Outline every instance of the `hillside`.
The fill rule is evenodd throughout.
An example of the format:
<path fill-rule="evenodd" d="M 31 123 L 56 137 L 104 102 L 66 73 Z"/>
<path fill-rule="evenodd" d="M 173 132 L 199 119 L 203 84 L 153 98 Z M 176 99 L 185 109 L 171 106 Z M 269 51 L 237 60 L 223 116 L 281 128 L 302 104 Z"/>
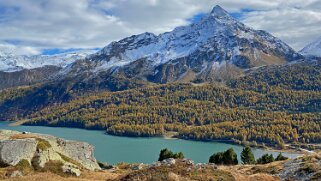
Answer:
<path fill-rule="evenodd" d="M 274 147 L 283 148 L 285 144 L 310 143 L 320 143 L 320 104 L 321 94 L 319 90 L 320 85 L 320 62 L 304 62 L 283 66 L 258 69 L 241 78 L 232 80 L 227 85 L 219 84 L 178 84 L 156 85 L 147 87 L 115 92 L 99 92 L 78 96 L 70 92 L 60 92 L 47 97 L 44 91 L 41 97 L 34 97 L 32 102 L 26 101 L 34 91 L 28 90 L 22 91 L 22 95 L 15 97 L 9 97 L 17 92 L 13 89 L 6 91 L 1 105 L 2 117 L 8 116 L 13 118 L 30 119 L 25 125 L 37 125 L 75 127 L 91 129 L 105 129 L 110 134 L 128 136 L 160 136 L 169 131 L 176 131 L 179 138 L 199 140 L 221 140 L 239 142 L 249 141 L 255 144 L 263 144 Z M 55 104 L 48 102 L 44 105 L 39 103 L 43 101 L 55 100 L 59 96 L 70 97 L 65 103 Z M 37 112 L 30 109 L 24 109 L 33 106 L 45 106 Z"/>

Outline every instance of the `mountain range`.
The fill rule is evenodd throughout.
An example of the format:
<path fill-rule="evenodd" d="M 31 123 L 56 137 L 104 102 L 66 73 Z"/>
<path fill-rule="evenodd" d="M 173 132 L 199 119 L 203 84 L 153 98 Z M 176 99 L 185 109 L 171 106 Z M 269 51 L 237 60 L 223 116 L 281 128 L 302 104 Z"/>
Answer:
<path fill-rule="evenodd" d="M 137 80 L 155 83 L 186 82 L 207 82 L 222 81 L 237 77 L 243 74 L 244 71 L 254 68 L 267 65 L 278 65 L 290 62 L 304 59 L 305 58 L 277 38 L 264 31 L 258 31 L 248 27 L 234 19 L 223 9 L 219 6 L 215 6 L 211 12 L 203 17 L 200 21 L 190 25 L 176 28 L 173 31 L 164 33 L 157 36 L 151 33 L 145 33 L 129 37 L 116 42 L 112 42 L 100 51 L 72 64 L 66 69 L 62 71 L 60 78 L 71 77 L 75 78 L 82 77 L 79 81 L 84 84 L 96 82 L 98 86 L 110 82 L 110 77 L 118 78 L 121 77 L 127 80 Z"/>
<path fill-rule="evenodd" d="M 96 53 L 90 52 L 81 52 L 49 56 L 16 56 L 12 54 L 0 54 L 0 74 L 7 79 L 0 81 L 0 89 L 17 86 L 51 81 L 55 82 L 72 81 L 75 88 L 119 90 L 147 83 L 192 82 L 196 83 L 207 82 L 221 82 L 242 76 L 246 72 L 262 66 L 281 65 L 306 59 L 300 53 L 308 55 L 317 53 L 318 42 L 311 44 L 298 53 L 279 39 L 264 31 L 250 28 L 235 19 L 219 6 L 215 6 L 212 11 L 197 22 L 186 26 L 176 28 L 172 31 L 157 35 L 146 33 L 131 36 L 111 43 Z"/>
<path fill-rule="evenodd" d="M 308 90 L 318 89 L 310 83 L 317 81 L 318 76 L 314 72 L 313 77 L 307 76 L 314 71 L 318 72 L 319 64 L 311 61 L 311 57 L 317 58 L 320 46 L 320 41 L 311 44 L 298 53 L 281 40 L 262 30 L 255 30 L 234 19 L 229 13 L 219 6 L 215 6 L 210 13 L 204 15 L 202 19 L 190 25 L 175 28 L 173 31 L 155 35 L 151 33 L 145 33 L 128 37 L 111 43 L 97 52 L 89 51 L 78 52 L 47 56 L 43 55 L 33 56 L 18 56 L 9 51 L 0 54 L 0 89 L 26 85 L 28 91 L 25 92 L 15 88 L 8 90 L 15 95 L 8 94 L 11 99 L 0 105 L 0 114 L 4 118 L 6 113 L 9 117 L 16 116 L 15 113 L 27 114 L 53 104 L 67 102 L 80 95 L 89 94 L 99 91 L 117 91 L 143 87 L 150 85 L 173 83 L 188 83 L 199 84 L 210 83 L 226 85 L 233 87 L 239 86 L 254 90 L 261 90 L 257 85 L 283 85 L 287 88 L 292 87 L 301 90 L 303 85 Z M 273 77 L 281 77 L 289 72 L 288 79 L 273 79 Z M 297 82 L 298 76 L 306 72 L 301 82 Z M 239 80 L 247 83 L 242 84 Z M 18 95 L 19 99 L 14 99 Z"/>

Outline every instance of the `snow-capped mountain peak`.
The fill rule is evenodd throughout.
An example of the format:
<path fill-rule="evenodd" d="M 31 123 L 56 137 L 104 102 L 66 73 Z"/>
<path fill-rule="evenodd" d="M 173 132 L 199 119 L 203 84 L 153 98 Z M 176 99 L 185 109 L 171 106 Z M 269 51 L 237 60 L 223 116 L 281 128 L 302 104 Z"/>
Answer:
<path fill-rule="evenodd" d="M 266 65 L 283 64 L 287 62 L 293 61 L 303 58 L 300 54 L 296 53 L 293 49 L 279 39 L 264 31 L 259 30 L 255 30 L 234 19 L 229 13 L 219 6 L 215 6 L 211 12 L 206 15 L 198 22 L 185 26 L 177 27 L 173 31 L 155 35 L 151 33 L 144 33 L 137 35 L 130 36 L 119 41 L 112 42 L 100 51 L 87 57 L 84 61 L 77 61 L 64 70 L 62 77 L 66 74 L 71 76 L 78 77 L 83 73 L 89 79 L 100 75 L 99 81 L 104 81 L 122 71 L 121 77 L 137 78 L 159 83 L 164 83 L 183 80 L 188 81 L 199 80 L 203 81 L 224 80 L 236 75 L 245 70 Z"/>
<path fill-rule="evenodd" d="M 321 57 L 321 38 L 320 36 L 317 40 L 311 43 L 305 47 L 300 51 L 300 53 L 306 56 L 310 56 Z"/>
<path fill-rule="evenodd" d="M 151 33 L 144 33 L 139 35 L 135 35 L 121 40 L 117 42 L 113 42 L 96 54 L 89 56 L 90 60 L 99 61 L 96 67 L 93 71 L 103 71 L 112 67 L 127 65 L 140 59 L 145 59 L 151 62 L 154 67 L 176 59 L 189 56 L 197 51 L 203 51 L 207 50 L 216 55 L 215 61 L 226 61 L 235 62 L 238 56 L 244 57 L 245 56 L 252 57 L 251 60 L 263 60 L 266 54 L 291 54 L 291 56 L 286 58 L 290 59 L 297 56 L 293 49 L 278 39 L 263 31 L 256 31 L 233 18 L 229 13 L 219 6 L 215 6 L 211 12 L 203 17 L 199 22 L 187 26 L 177 27 L 173 31 L 161 34 L 157 36 Z M 226 55 L 218 56 L 222 50 Z M 249 47 L 256 45 L 249 53 Z M 281 62 L 284 56 L 277 61 Z"/>
<path fill-rule="evenodd" d="M 216 5 L 212 10 L 210 14 L 210 15 L 218 17 L 231 17 L 229 13 L 220 6 L 218 5 Z"/>

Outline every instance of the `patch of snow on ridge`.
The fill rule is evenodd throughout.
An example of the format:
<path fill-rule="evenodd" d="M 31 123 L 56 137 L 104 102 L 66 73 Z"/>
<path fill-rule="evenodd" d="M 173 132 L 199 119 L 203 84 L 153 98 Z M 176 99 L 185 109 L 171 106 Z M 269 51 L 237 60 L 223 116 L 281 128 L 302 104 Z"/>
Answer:
<path fill-rule="evenodd" d="M 301 50 L 300 53 L 307 56 L 312 56 L 321 57 L 321 36 L 320 38 L 313 42 L 308 45 Z"/>
<path fill-rule="evenodd" d="M 31 56 L 21 55 L 15 55 L 15 54 L 11 52 L 7 52 L 0 50 L 0 71 L 7 72 L 12 72 L 19 71 L 25 69 L 32 69 L 51 65 L 64 68 L 68 65 L 76 61 L 76 60 L 85 58 L 88 54 L 93 53 L 93 50 L 80 51 L 80 52 L 65 53 L 54 55 L 35 55 Z"/>

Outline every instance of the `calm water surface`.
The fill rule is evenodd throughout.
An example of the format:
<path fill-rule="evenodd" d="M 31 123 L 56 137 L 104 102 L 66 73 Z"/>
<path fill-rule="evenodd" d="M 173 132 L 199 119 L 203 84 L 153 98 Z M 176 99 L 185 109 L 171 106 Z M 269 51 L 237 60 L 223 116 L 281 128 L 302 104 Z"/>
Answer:
<path fill-rule="evenodd" d="M 0 129 L 4 129 L 21 131 L 25 131 L 37 133 L 48 134 L 67 139 L 87 142 L 95 146 L 95 157 L 100 161 L 106 162 L 113 164 L 121 162 L 136 163 L 152 163 L 158 159 L 158 155 L 161 149 L 166 148 L 176 152 L 181 151 L 183 152 L 186 158 L 191 158 L 197 163 L 207 163 L 209 156 L 216 152 L 228 150 L 226 149 L 233 148 L 239 156 L 240 153 L 243 147 L 241 146 L 215 142 L 202 142 L 176 139 L 154 138 L 134 138 L 113 136 L 104 134 L 104 131 L 98 131 L 70 128 L 60 128 L 36 126 L 9 126 L 7 122 L 0 122 Z M 266 153 L 271 153 L 276 156 L 279 152 L 272 152 L 259 149 L 254 149 L 253 151 L 256 158 Z M 291 158 L 299 156 L 298 154 L 287 153 L 283 154 Z"/>

